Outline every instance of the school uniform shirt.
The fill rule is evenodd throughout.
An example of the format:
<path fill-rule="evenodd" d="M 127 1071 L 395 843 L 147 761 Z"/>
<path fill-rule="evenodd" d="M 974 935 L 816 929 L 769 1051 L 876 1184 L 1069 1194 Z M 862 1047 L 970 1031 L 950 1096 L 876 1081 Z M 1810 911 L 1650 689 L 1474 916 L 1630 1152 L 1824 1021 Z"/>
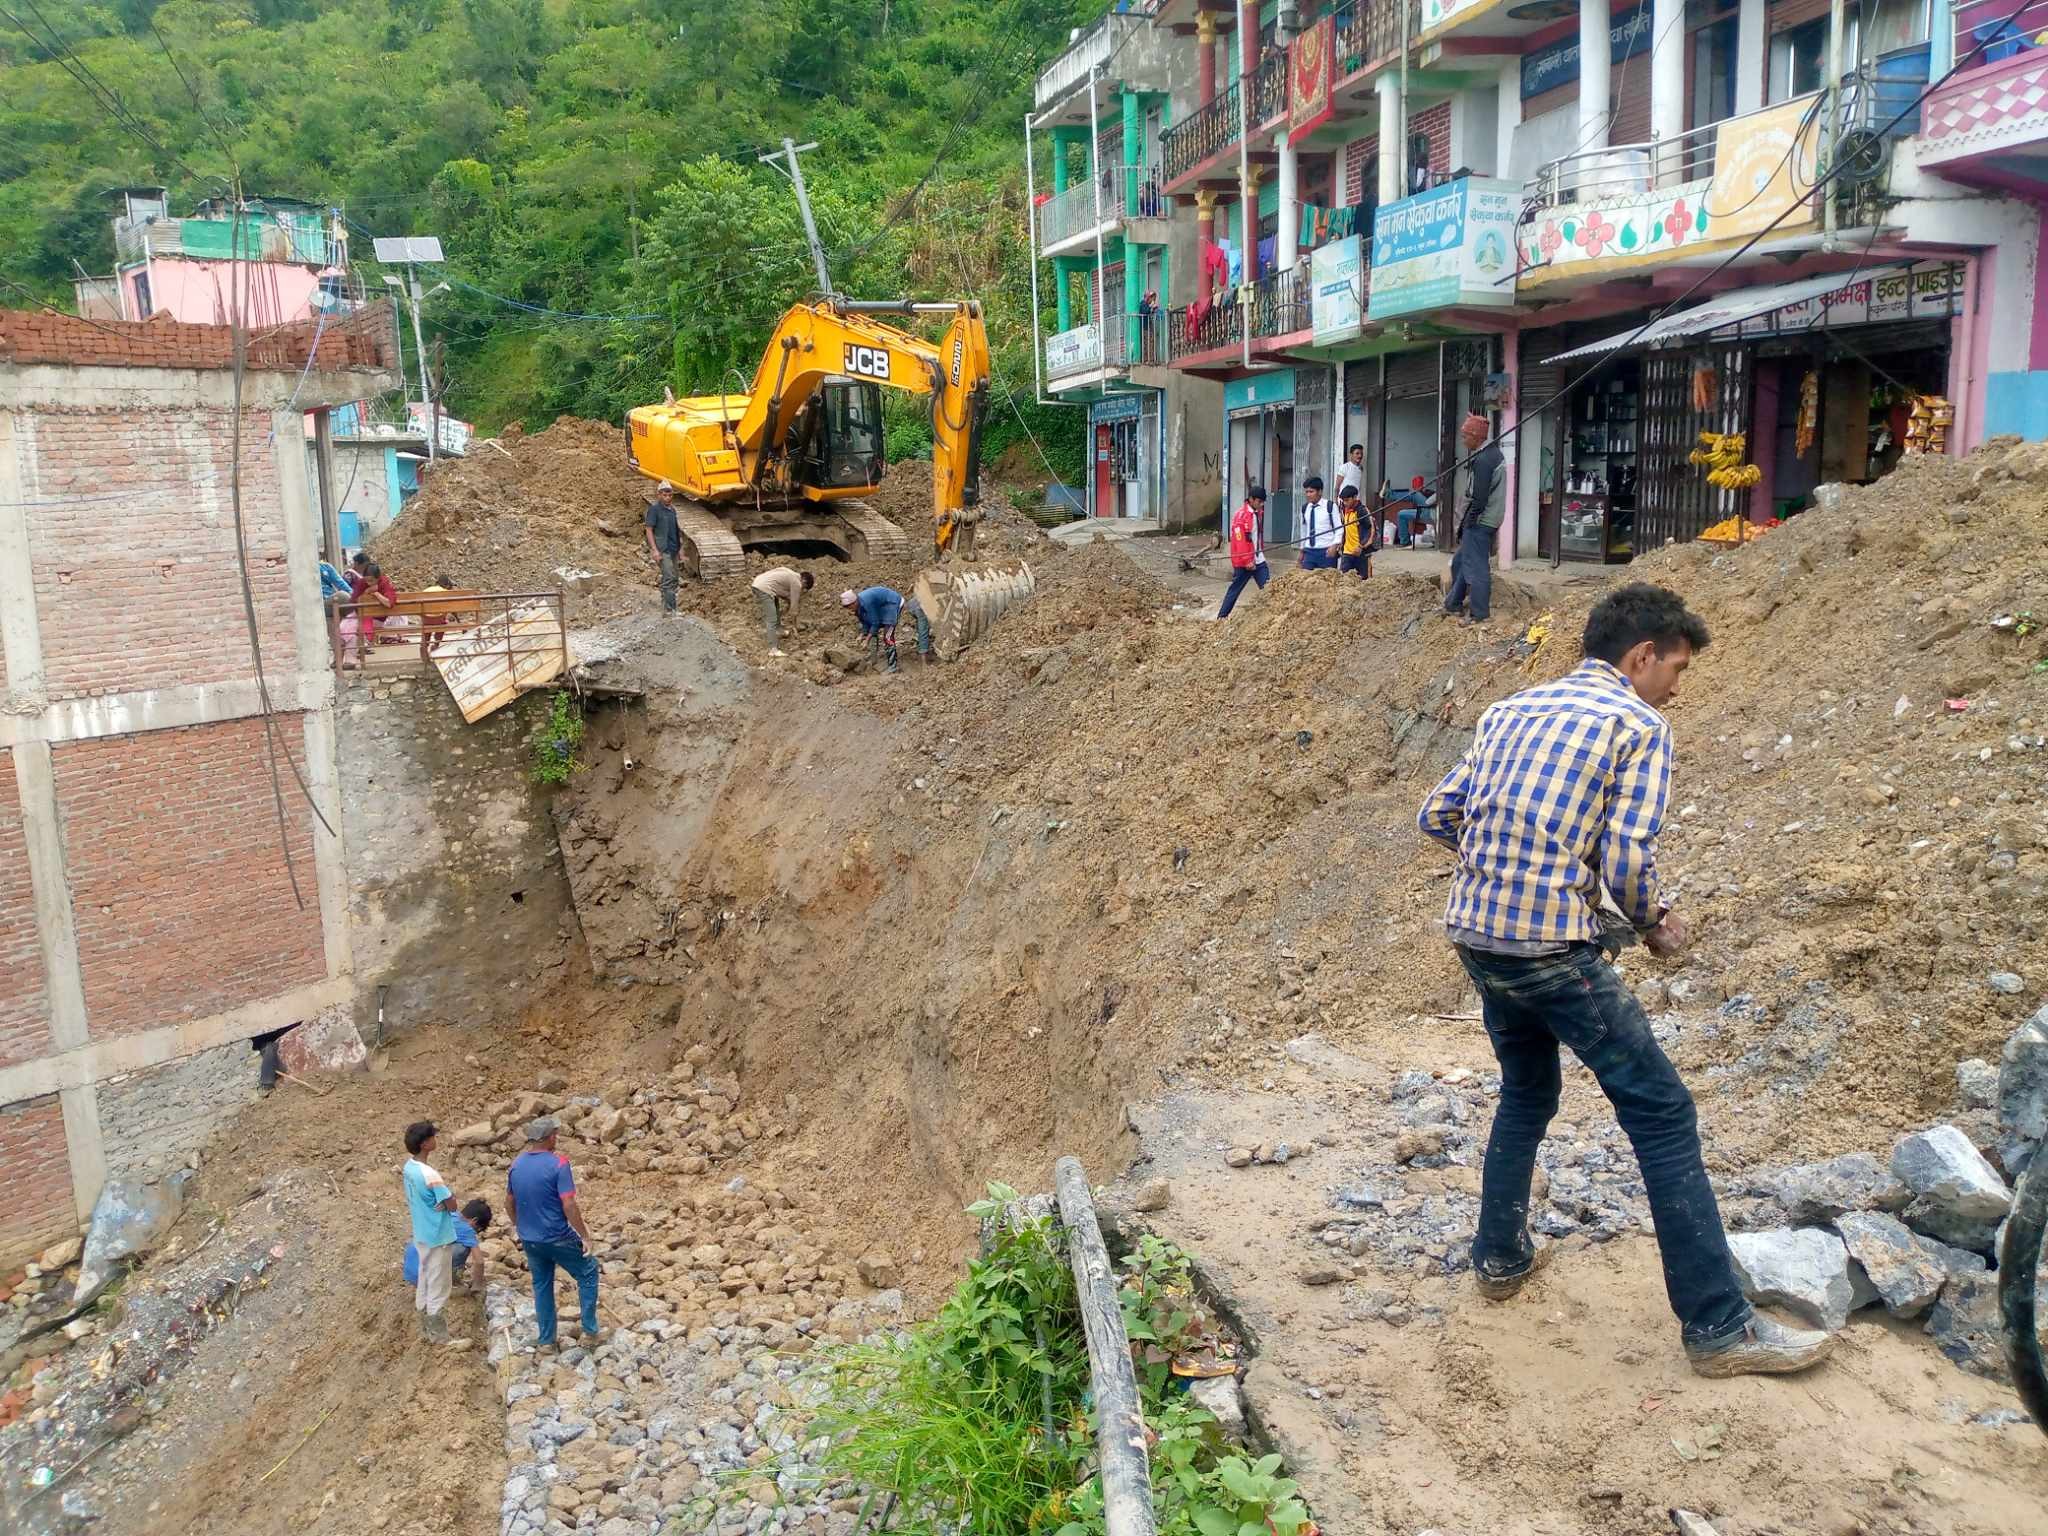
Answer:
<path fill-rule="evenodd" d="M 1325 498 L 1312 503 L 1304 502 L 1301 509 L 1302 542 L 1304 547 L 1321 551 L 1336 549 L 1344 539 L 1343 517 L 1333 502 Z"/>
<path fill-rule="evenodd" d="M 1342 554 L 1354 557 L 1363 553 L 1364 539 L 1364 525 L 1369 514 L 1354 497 L 1346 510 L 1344 503 L 1339 503 L 1343 518 Z"/>

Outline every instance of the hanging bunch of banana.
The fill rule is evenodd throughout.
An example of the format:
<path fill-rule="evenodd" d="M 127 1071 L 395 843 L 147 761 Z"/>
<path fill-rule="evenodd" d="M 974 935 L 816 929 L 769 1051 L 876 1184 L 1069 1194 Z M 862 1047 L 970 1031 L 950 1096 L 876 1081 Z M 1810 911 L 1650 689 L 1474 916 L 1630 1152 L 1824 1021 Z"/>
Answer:
<path fill-rule="evenodd" d="M 1689 462 L 1708 469 L 1707 480 L 1709 484 L 1724 490 L 1742 489 L 1761 483 L 1761 468 L 1743 462 L 1747 435 L 1739 433 L 1726 434 L 1702 431 L 1699 435 L 1700 444 L 1689 456 Z"/>

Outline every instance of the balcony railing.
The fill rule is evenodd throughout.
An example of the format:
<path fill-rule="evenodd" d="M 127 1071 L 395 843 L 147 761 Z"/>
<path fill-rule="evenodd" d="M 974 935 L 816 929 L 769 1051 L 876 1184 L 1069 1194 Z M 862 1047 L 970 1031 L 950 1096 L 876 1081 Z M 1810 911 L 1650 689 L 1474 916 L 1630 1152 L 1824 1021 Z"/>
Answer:
<path fill-rule="evenodd" d="M 1132 31 L 1151 24 L 1145 14 L 1111 13 L 1102 17 L 1082 32 L 1068 48 L 1050 62 L 1038 75 L 1035 90 L 1035 106 L 1041 110 L 1086 81 L 1093 70 L 1106 64 L 1122 50 Z M 1135 8 L 1147 13 L 1152 7 L 1148 5 Z"/>
<path fill-rule="evenodd" d="M 1103 226 L 1113 226 L 1125 217 L 1156 218 L 1170 215 L 1170 201 L 1161 193 L 1161 177 L 1158 165 L 1118 163 L 1104 166 L 1094 186 L 1085 178 L 1037 206 L 1040 250 L 1095 231 L 1099 215 Z"/>
<path fill-rule="evenodd" d="M 1558 158 L 1541 166 L 1526 187 L 1531 201 L 1542 206 L 1610 200 L 1712 176 L 1719 124 L 1710 124 L 1666 140 L 1589 149 Z"/>
<path fill-rule="evenodd" d="M 1111 316 L 1109 323 L 1109 333 L 1103 348 L 1103 362 L 1106 367 L 1125 369 L 1142 366 L 1163 366 L 1168 358 L 1167 333 L 1167 316 L 1158 310 L 1147 314 Z"/>
<path fill-rule="evenodd" d="M 1275 48 L 1262 57 L 1250 77 L 1249 120 L 1253 126 L 1262 126 L 1285 114 L 1288 106 L 1288 54 L 1286 50 Z"/>
<path fill-rule="evenodd" d="M 1168 361 L 1177 361 L 1196 354 L 1216 350 L 1239 342 L 1242 336 L 1241 321 L 1242 311 L 1233 296 L 1227 296 L 1205 310 L 1198 321 L 1190 319 L 1194 306 L 1183 306 L 1170 310 L 1166 317 L 1166 336 Z"/>
<path fill-rule="evenodd" d="M 1368 65 L 1397 52 L 1401 41 L 1403 10 L 1412 8 L 1412 0 L 1405 5 L 1403 0 L 1355 0 L 1336 11 L 1334 77 L 1340 80 L 1356 73 Z"/>
<path fill-rule="evenodd" d="M 1166 181 L 1170 182 L 1218 154 L 1238 139 L 1239 87 L 1235 82 L 1185 119 L 1166 128 L 1161 135 L 1162 162 Z"/>
<path fill-rule="evenodd" d="M 1309 329 L 1311 322 L 1309 269 L 1305 264 L 1290 269 L 1264 274 L 1253 285 L 1251 301 L 1251 334 L 1256 338 L 1277 337 Z"/>
<path fill-rule="evenodd" d="M 2048 29 L 2048 0 L 1955 0 L 1953 7 L 1956 60 L 1960 61 L 1981 44 L 1984 48 L 1971 61 L 1970 67 L 1999 60 L 2036 46 L 2032 40 Z"/>

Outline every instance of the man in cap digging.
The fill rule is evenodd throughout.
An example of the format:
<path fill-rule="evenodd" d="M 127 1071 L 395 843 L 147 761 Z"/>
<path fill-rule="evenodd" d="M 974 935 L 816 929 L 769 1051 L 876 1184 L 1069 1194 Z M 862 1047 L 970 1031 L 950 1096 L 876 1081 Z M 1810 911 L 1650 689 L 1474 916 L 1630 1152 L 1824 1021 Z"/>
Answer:
<path fill-rule="evenodd" d="M 594 1347 L 602 1338 L 597 1312 L 599 1264 L 589 1251 L 594 1246 L 579 1206 L 569 1159 L 555 1150 L 559 1125 L 553 1117 L 541 1117 L 526 1124 L 525 1147 L 508 1171 L 508 1208 L 515 1232 L 527 1257 L 535 1297 L 538 1349 L 556 1349 L 557 1317 L 554 1280 L 558 1268 L 575 1278 L 578 1294 L 582 1343 Z"/>

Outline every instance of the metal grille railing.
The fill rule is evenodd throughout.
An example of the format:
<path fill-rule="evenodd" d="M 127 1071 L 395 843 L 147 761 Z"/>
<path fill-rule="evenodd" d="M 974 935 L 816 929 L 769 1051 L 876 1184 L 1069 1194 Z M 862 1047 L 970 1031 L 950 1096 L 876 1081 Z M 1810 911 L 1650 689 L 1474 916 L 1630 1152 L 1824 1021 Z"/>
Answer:
<path fill-rule="evenodd" d="M 1233 298 L 1226 298 L 1207 308 L 1198 321 L 1190 321 L 1193 306 L 1177 307 L 1168 312 L 1166 334 L 1169 362 L 1236 343 L 1242 339 L 1241 319 L 1242 311 Z"/>
<path fill-rule="evenodd" d="M 1307 267 L 1299 265 L 1292 269 L 1276 271 L 1259 277 L 1253 285 L 1251 304 L 1251 334 L 1258 338 L 1277 337 L 1308 329 L 1310 325 L 1310 286 Z"/>
<path fill-rule="evenodd" d="M 1402 0 L 1353 0 L 1336 11 L 1334 77 L 1341 80 L 1398 51 L 1402 37 L 1403 10 L 1413 15 L 1412 5 L 1404 7 Z"/>
<path fill-rule="evenodd" d="M 1158 310 L 1147 314 L 1112 316 L 1102 350 L 1102 360 L 1107 367 L 1162 366 L 1168 359 L 1166 315 Z"/>
<path fill-rule="evenodd" d="M 1234 82 L 1212 100 L 1181 121 L 1168 126 L 1161 134 L 1162 161 L 1166 181 L 1170 182 L 1218 154 L 1238 140 L 1238 84 Z"/>
<path fill-rule="evenodd" d="M 1282 49 L 1273 49 L 1262 57 L 1250 77 L 1251 94 L 1248 105 L 1249 121 L 1255 126 L 1264 126 L 1286 113 L 1288 105 L 1288 53 Z"/>
<path fill-rule="evenodd" d="M 1969 55 L 1972 49 L 1984 45 L 1969 67 L 1997 61 L 2036 46 L 2032 40 L 2048 29 L 2048 0 L 1955 0 L 1952 9 L 1954 19 L 1955 55 L 1959 61 Z"/>
<path fill-rule="evenodd" d="M 329 630 L 336 671 L 415 672 L 430 666 L 435 654 L 488 631 L 513 678 L 532 672 L 534 661 L 558 653 L 563 667 L 567 665 L 566 616 L 561 592 L 497 593 L 447 591 L 400 593 L 396 608 L 377 602 L 329 602 Z"/>

